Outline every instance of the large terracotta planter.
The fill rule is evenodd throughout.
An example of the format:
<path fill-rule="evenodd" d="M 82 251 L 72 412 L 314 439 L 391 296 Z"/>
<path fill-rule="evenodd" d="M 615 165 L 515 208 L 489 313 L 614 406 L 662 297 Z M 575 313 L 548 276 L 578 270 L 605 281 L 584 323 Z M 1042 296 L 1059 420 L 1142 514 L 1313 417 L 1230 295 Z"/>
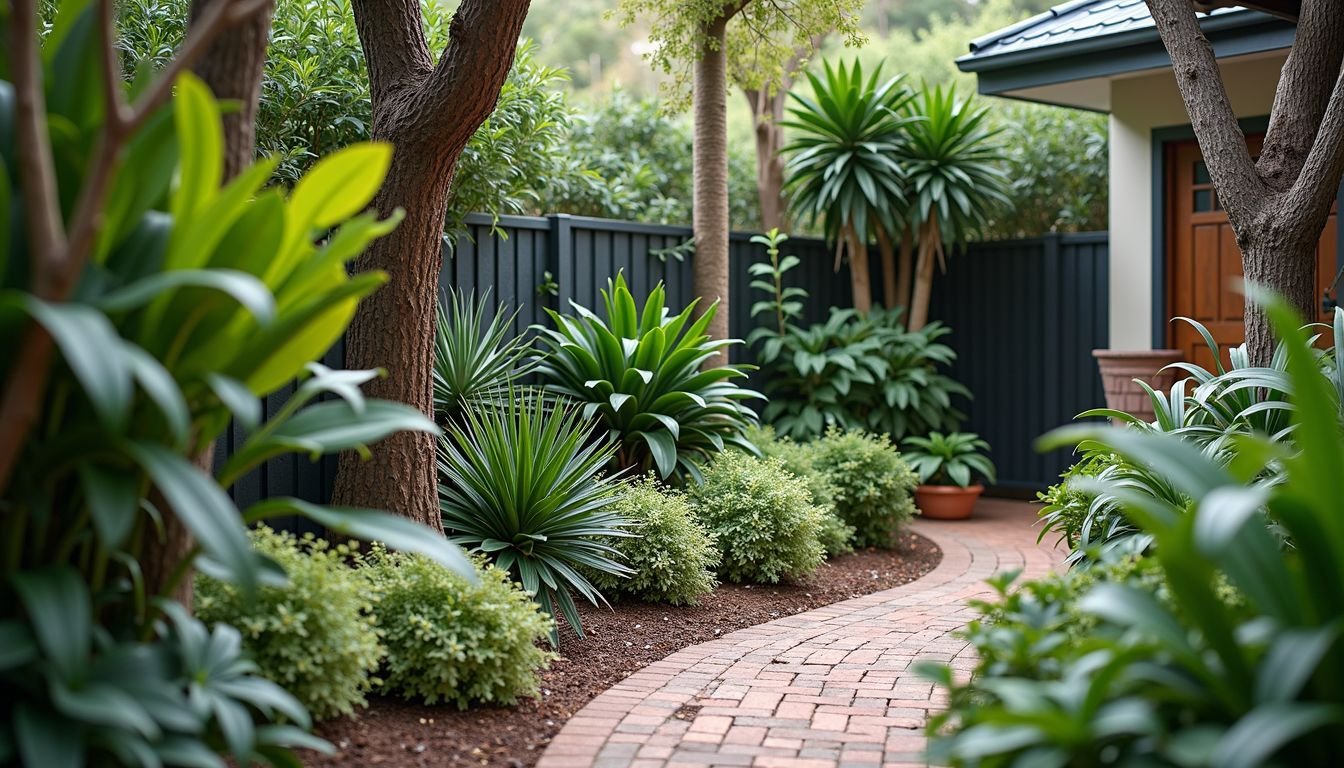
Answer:
<path fill-rule="evenodd" d="M 1133 379 L 1139 379 L 1147 383 L 1159 392 L 1168 392 L 1178 379 L 1179 370 L 1161 370 L 1166 366 L 1181 360 L 1182 356 L 1179 350 L 1169 349 L 1129 351 L 1123 350 L 1098 349 L 1092 351 L 1099 367 L 1108 408 L 1127 412 L 1148 423 L 1155 419 L 1152 403 L 1148 395 Z"/>
<path fill-rule="evenodd" d="M 984 489 L 982 485 L 977 484 L 968 487 L 933 485 L 918 485 L 915 491 L 916 504 L 924 518 L 939 520 L 963 520 L 971 517 L 974 506 Z"/>

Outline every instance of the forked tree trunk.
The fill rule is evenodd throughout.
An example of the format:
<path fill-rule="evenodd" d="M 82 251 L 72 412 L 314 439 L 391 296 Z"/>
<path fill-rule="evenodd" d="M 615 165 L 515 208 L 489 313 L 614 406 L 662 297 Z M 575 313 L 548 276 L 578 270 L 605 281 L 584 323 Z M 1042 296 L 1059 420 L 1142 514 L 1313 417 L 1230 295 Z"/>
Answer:
<path fill-rule="evenodd" d="M 224 170 L 222 181 L 227 183 L 254 161 L 256 133 L 255 126 L 273 8 L 269 3 L 265 8 L 219 34 L 192 68 L 218 99 L 236 102 L 238 109 L 223 114 Z M 156 531 L 145 539 L 145 549 L 140 558 L 145 587 L 150 595 L 164 593 L 170 579 L 194 545 L 191 535 L 161 496 L 156 494 L 152 500 L 163 518 L 162 539 Z M 191 611 L 193 604 L 193 571 L 187 570 L 168 596 Z M 194 459 L 194 464 L 207 474 L 212 473 L 214 446 L 211 442 Z M 211 2 L 226 2 L 230 0 L 192 0 L 189 25 L 194 25 Z"/>
<path fill-rule="evenodd" d="M 931 213 L 929 220 L 921 225 L 917 264 L 907 329 L 913 331 L 922 329 L 927 323 L 935 270 L 942 244 L 940 231 L 936 214 Z"/>
<path fill-rule="evenodd" d="M 872 299 L 872 287 L 869 264 L 869 255 L 864 240 L 852 227 L 847 225 L 843 235 L 848 253 L 851 273 L 852 296 L 854 307 L 860 314 L 865 315 L 871 311 Z"/>
<path fill-rule="evenodd" d="M 528 0 L 462 0 L 450 26 L 451 44 L 434 65 L 423 31 L 420 0 L 353 0 L 356 23 L 369 70 L 374 139 L 394 144 L 392 165 L 372 207 L 385 215 L 400 207 L 406 216 L 394 233 L 377 241 L 355 262 L 357 271 L 381 270 L 389 274 L 388 284 L 361 303 L 346 337 L 346 366 L 353 369 L 384 368 L 390 374 L 365 386 L 368 395 L 406 403 L 433 417 L 432 376 L 435 305 L 442 259 L 442 234 L 454 168 L 472 135 L 493 110 L 514 58 L 518 37 L 529 6 Z M 333 502 L 342 505 L 389 510 L 438 529 L 442 527 L 438 505 L 435 443 L 430 434 L 401 432 L 372 447 L 370 461 L 349 452 L 341 456 Z"/>
<path fill-rule="evenodd" d="M 728 17 L 722 16 L 703 30 L 706 43 L 694 65 L 693 101 L 694 125 L 693 158 L 694 196 L 692 213 L 695 248 L 693 259 L 693 290 L 700 299 L 699 310 L 703 311 L 712 301 L 719 300 L 718 310 L 707 331 L 714 340 L 729 338 L 729 216 L 726 93 L 727 82 L 726 30 Z M 721 360 L 713 359 L 706 364 L 722 364 Z"/>
<path fill-rule="evenodd" d="M 907 224 L 903 229 L 900 243 L 897 294 L 900 305 L 905 308 L 908 317 L 912 286 L 914 262 L 912 232 Z"/>
<path fill-rule="evenodd" d="M 901 301 L 896 272 L 896 257 L 891 239 L 883 226 L 879 223 L 876 228 L 876 234 L 882 266 L 883 294 L 886 308 L 891 310 L 901 306 Z"/>

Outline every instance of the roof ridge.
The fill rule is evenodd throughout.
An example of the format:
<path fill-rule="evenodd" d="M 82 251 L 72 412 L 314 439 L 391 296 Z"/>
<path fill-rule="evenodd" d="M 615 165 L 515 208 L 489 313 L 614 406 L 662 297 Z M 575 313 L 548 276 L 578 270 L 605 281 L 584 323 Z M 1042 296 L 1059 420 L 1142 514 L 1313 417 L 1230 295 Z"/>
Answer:
<path fill-rule="evenodd" d="M 1001 29 L 974 39 L 969 44 L 969 51 L 973 53 L 1041 22 L 1070 13 L 1084 6 L 1095 5 L 1106 0 L 1068 0 L 1041 13 Z"/>

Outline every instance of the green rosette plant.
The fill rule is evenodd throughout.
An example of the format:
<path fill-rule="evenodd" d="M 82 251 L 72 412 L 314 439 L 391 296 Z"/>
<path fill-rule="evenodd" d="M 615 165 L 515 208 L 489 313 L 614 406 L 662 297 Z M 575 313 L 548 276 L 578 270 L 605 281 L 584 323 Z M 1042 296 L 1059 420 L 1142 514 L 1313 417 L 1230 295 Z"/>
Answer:
<path fill-rule="evenodd" d="M 527 338 L 510 334 L 511 326 L 520 309 L 508 315 L 501 305 L 491 314 L 488 309 L 489 291 L 478 298 L 453 290 L 438 304 L 436 318 L 435 358 L 433 366 L 434 404 L 436 415 L 443 420 L 457 418 L 464 406 L 483 399 L 500 398 L 517 379 L 529 373 L 534 363 L 530 362 L 531 344 Z"/>
<path fill-rule="evenodd" d="M 921 483 L 935 485 L 953 485 L 963 488 L 969 487 L 977 474 L 992 484 L 995 478 L 994 465 L 983 452 L 989 451 L 989 444 L 972 433 L 950 433 L 932 432 L 928 435 L 907 437 L 903 444 L 902 457 L 918 475 Z"/>
<path fill-rule="evenodd" d="M 743 432 L 756 422 L 756 415 L 744 402 L 763 397 L 734 381 L 747 376 L 747 366 L 727 364 L 703 367 L 738 340 L 712 340 L 704 333 L 718 307 L 714 303 L 694 320 L 695 301 L 674 316 L 668 309 L 663 284 L 656 285 L 640 309 L 621 274 L 603 291 L 605 319 L 584 308 L 574 304 L 575 316 L 548 311 L 556 328 L 539 328 L 539 343 L 546 353 L 535 368 L 550 392 L 581 404 L 583 416 L 600 424 L 615 447 L 616 467 L 644 472 L 655 470 L 661 479 L 679 475 L 700 479 L 700 464 L 732 445 L 754 452 Z"/>

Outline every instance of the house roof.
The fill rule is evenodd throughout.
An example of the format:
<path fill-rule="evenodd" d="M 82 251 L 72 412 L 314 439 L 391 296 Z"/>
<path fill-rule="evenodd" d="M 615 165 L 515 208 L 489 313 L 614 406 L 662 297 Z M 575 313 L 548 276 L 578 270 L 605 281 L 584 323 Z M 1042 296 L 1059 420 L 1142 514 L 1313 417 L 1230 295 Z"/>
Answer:
<path fill-rule="evenodd" d="M 956 61 L 961 70 L 978 74 L 980 93 L 1011 96 L 1017 91 L 1170 66 L 1170 62 L 1144 0 L 1071 0 L 1046 12 L 970 42 L 969 53 Z M 1200 16 L 1201 27 L 1219 57 L 1246 55 L 1291 47 L 1295 28 L 1293 23 L 1262 11 L 1236 7 L 1220 7 Z"/>

